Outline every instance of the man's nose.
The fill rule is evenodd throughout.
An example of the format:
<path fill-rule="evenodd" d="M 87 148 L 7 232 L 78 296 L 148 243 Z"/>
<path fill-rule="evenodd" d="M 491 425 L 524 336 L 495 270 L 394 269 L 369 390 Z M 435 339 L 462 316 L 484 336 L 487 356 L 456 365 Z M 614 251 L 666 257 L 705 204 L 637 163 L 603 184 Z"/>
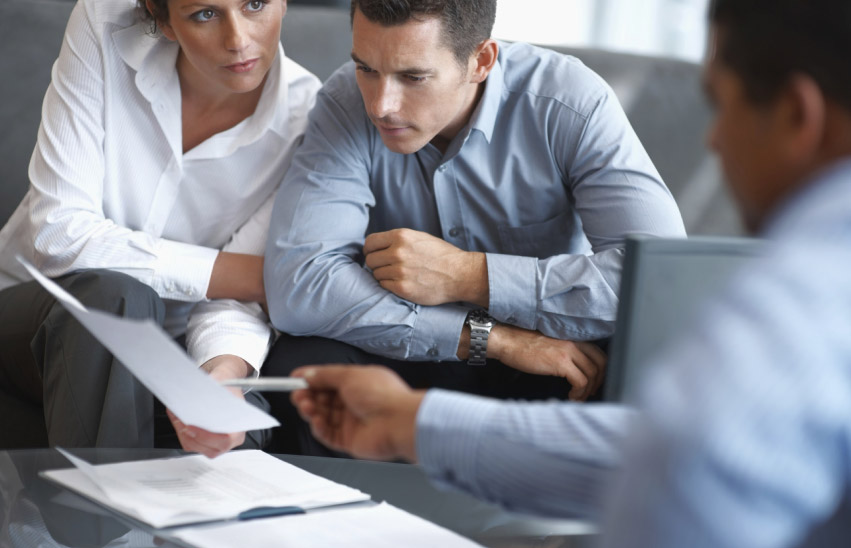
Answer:
<path fill-rule="evenodd" d="M 371 109 L 374 117 L 380 119 L 393 114 L 399 111 L 400 98 L 397 87 L 388 79 L 383 79 L 378 85 L 372 101 Z"/>

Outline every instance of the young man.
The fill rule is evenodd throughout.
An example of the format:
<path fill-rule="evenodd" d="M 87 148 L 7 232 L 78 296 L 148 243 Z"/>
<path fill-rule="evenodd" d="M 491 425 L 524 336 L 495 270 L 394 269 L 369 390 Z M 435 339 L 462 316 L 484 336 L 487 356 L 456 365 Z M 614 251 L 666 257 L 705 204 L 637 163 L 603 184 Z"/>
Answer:
<path fill-rule="evenodd" d="M 851 74 L 846 63 L 851 51 L 851 4 L 841 0 L 717 0 L 711 9 L 714 42 L 706 73 L 707 90 L 718 111 L 709 140 L 718 153 L 748 224 L 772 242 L 769 253 L 751 265 L 659 359 L 659 366 L 647 381 L 635 427 L 627 429 L 628 410 L 609 407 L 579 407 L 572 404 L 506 404 L 438 391 L 413 392 L 387 369 L 327 367 L 298 371 L 309 379 L 311 390 L 294 394 L 294 400 L 320 440 L 361 457 L 418 459 L 432 477 L 519 510 L 560 515 L 591 514 L 619 453 L 617 440 L 629 431 L 623 470 L 611 491 L 604 524 L 607 547 L 767 547 L 844 545 L 851 534 L 851 331 L 851 97 Z"/>
<path fill-rule="evenodd" d="M 320 336 L 324 339 L 283 339 L 272 353 L 264 374 L 286 374 L 298 364 L 333 361 L 388 362 L 419 386 L 445 386 L 505 397 L 522 396 L 588 398 L 602 383 L 605 357 L 590 341 L 610 336 L 615 316 L 624 238 L 633 233 L 680 237 L 685 233 L 677 207 L 629 124 L 610 87 L 577 60 L 523 44 L 505 45 L 490 39 L 496 1 L 356 0 L 352 2 L 353 60 L 329 79 L 319 96 L 304 140 L 277 198 L 267 253 L 265 276 L 271 318 L 278 329 L 291 334 Z M 408 367 L 403 362 L 466 361 L 483 366 L 486 357 L 500 361 L 483 368 L 467 366 Z M 341 341 L 364 351 L 331 342 Z"/>

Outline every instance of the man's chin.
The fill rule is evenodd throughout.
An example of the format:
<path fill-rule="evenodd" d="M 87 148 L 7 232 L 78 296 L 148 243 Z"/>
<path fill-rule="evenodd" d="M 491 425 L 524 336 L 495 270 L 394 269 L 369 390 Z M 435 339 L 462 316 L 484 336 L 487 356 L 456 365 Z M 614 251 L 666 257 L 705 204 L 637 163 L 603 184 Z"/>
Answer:
<path fill-rule="evenodd" d="M 422 143 L 417 141 L 411 140 L 393 139 L 382 136 L 382 140 L 385 145 L 390 151 L 401 154 L 412 154 L 417 152 L 424 147 L 426 143 Z"/>

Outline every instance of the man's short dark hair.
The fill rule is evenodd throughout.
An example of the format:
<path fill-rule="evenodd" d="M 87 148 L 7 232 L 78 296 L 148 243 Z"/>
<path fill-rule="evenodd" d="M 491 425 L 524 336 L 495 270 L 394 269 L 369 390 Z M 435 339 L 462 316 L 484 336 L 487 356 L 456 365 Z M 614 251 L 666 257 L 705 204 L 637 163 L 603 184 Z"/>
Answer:
<path fill-rule="evenodd" d="M 412 20 L 421 19 L 425 17 L 438 17 L 442 22 L 444 37 L 459 63 L 465 64 L 478 45 L 490 38 L 496 14 L 496 0 L 351 0 L 351 14 L 352 20 L 358 8 L 369 21 L 387 26 L 400 25 Z"/>
<path fill-rule="evenodd" d="M 717 58 L 736 73 L 742 82 L 749 99 L 756 103 L 766 103 L 776 98 L 794 75 L 805 74 L 814 80 L 827 98 L 851 110 L 851 0 L 714 0 L 710 8 L 710 20 L 719 31 Z"/>

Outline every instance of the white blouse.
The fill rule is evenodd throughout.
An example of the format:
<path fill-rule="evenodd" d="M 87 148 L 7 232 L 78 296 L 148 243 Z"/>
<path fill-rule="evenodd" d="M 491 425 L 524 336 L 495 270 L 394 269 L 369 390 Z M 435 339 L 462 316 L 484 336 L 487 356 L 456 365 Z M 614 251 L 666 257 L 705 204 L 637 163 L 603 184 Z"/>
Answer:
<path fill-rule="evenodd" d="M 273 335 L 260 306 L 228 300 L 207 301 L 205 297 L 214 262 L 219 250 L 263 255 L 273 198 L 306 127 L 307 115 L 320 84 L 317 78 L 284 56 L 282 46 L 266 80 L 263 93 L 254 114 L 231 129 L 218 133 L 186 153 L 182 153 L 181 96 L 176 68 L 178 44 L 149 33 L 149 25 L 138 20 L 133 0 L 80 0 L 74 8 L 44 101 L 38 138 L 29 169 L 31 188 L 0 234 L 0 290 L 29 279 L 14 258 L 19 253 L 53 278 L 80 269 L 105 268 L 125 273 L 151 286 L 167 303 L 166 327 L 174 336 L 186 331 L 189 354 L 200 364 L 219 354 L 236 354 L 259 369 Z"/>

